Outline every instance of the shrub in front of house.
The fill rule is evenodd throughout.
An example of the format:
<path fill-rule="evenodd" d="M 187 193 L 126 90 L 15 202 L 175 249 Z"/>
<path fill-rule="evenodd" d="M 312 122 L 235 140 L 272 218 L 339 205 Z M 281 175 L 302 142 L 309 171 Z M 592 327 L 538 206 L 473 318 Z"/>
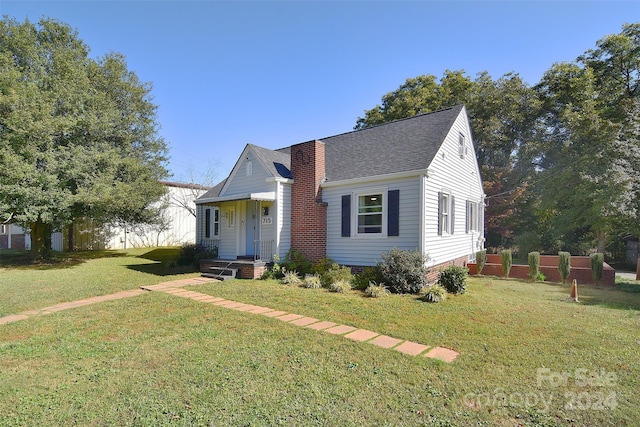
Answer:
<path fill-rule="evenodd" d="M 313 289 L 317 289 L 322 287 L 320 276 L 317 274 L 306 274 L 305 277 L 301 286 L 305 288 Z"/>
<path fill-rule="evenodd" d="M 448 292 L 454 294 L 461 294 L 465 292 L 467 285 L 468 269 L 464 267 L 452 265 L 440 271 L 437 283 L 441 286 Z"/>
<path fill-rule="evenodd" d="M 321 281 L 323 286 L 327 287 L 336 282 L 340 281 L 344 281 L 348 283 L 352 280 L 353 276 L 350 268 L 345 266 L 341 266 L 337 263 L 333 263 L 321 276 Z"/>
<path fill-rule="evenodd" d="M 342 280 L 338 280 L 338 281 L 331 283 L 328 287 L 328 288 L 331 292 L 344 293 L 352 289 L 351 284 L 347 281 Z"/>
<path fill-rule="evenodd" d="M 536 251 L 528 253 L 529 276 L 533 280 L 537 280 L 540 272 L 539 270 L 540 264 L 540 253 Z"/>
<path fill-rule="evenodd" d="M 420 297 L 420 300 L 431 303 L 437 303 L 441 302 L 445 300 L 447 296 L 447 290 L 443 287 L 437 284 L 435 284 L 427 287 L 424 295 Z"/>
<path fill-rule="evenodd" d="M 595 284 L 598 284 L 603 275 L 604 254 L 600 253 L 595 253 L 590 256 L 590 262 L 591 268 L 592 278 Z"/>
<path fill-rule="evenodd" d="M 282 266 L 279 262 L 280 259 L 278 255 L 273 255 L 273 266 L 266 268 L 261 277 L 262 280 L 275 279 L 281 279 L 284 275 L 284 270 Z"/>
<path fill-rule="evenodd" d="M 364 295 L 367 297 L 374 298 L 383 297 L 391 294 L 384 284 L 378 284 L 374 282 L 370 282 L 368 286 L 364 289 Z"/>
<path fill-rule="evenodd" d="M 387 253 L 382 255 L 382 259 L 378 264 L 384 281 L 391 292 L 398 293 L 419 293 L 427 284 L 427 270 L 425 266 L 426 260 L 422 253 L 416 250 L 412 251 L 402 250 L 395 248 Z"/>
<path fill-rule="evenodd" d="M 563 284 L 569 276 L 571 269 L 571 256 L 569 252 L 560 251 L 558 254 L 558 270 Z"/>
<path fill-rule="evenodd" d="M 510 249 L 506 249 L 501 251 L 500 256 L 501 254 L 501 262 L 503 270 L 503 273 L 505 277 L 509 277 L 510 272 L 512 265 L 512 253 Z"/>
<path fill-rule="evenodd" d="M 316 273 L 321 276 L 335 264 L 335 261 L 328 257 L 325 257 L 316 262 L 313 266 L 313 272 Z"/>
<path fill-rule="evenodd" d="M 284 284 L 291 285 L 299 285 L 303 282 L 302 281 L 296 271 L 284 271 L 284 275 L 282 279 L 282 283 Z"/>
<path fill-rule="evenodd" d="M 201 245 L 190 244 L 186 244 L 181 247 L 176 263 L 179 265 L 193 265 L 197 268 L 199 268 L 200 259 L 216 259 L 218 256 L 218 248 L 207 248 Z"/>
<path fill-rule="evenodd" d="M 283 268 L 289 271 L 296 271 L 301 274 L 305 275 L 306 274 L 313 273 L 313 262 L 298 250 L 294 250 L 290 249 L 287 253 L 282 263 Z"/>
<path fill-rule="evenodd" d="M 354 288 L 360 290 L 364 290 L 372 283 L 382 283 L 384 280 L 381 272 L 379 266 L 366 266 L 361 273 L 355 274 L 352 279 L 351 282 Z"/>
<path fill-rule="evenodd" d="M 480 275 L 483 269 L 486 264 L 487 257 L 486 256 L 486 250 L 476 251 L 476 256 L 477 274 Z"/>

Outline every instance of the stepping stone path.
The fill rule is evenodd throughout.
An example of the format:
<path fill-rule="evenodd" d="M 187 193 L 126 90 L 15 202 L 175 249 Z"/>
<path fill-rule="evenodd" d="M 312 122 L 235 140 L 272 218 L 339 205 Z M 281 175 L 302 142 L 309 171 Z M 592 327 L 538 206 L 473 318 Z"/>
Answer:
<path fill-rule="evenodd" d="M 59 311 L 102 302 L 137 296 L 147 291 L 157 291 L 217 306 L 221 308 L 231 309 L 246 313 L 274 318 L 292 325 L 343 336 L 348 339 L 360 342 L 366 342 L 382 348 L 394 350 L 412 356 L 419 356 L 442 360 L 449 363 L 454 361 L 460 354 L 456 351 L 442 347 L 434 347 L 414 342 L 391 337 L 367 330 L 348 325 L 343 325 L 297 314 L 225 299 L 197 292 L 182 289 L 183 287 L 217 281 L 210 278 L 201 277 L 164 282 L 156 285 L 142 286 L 138 289 L 75 301 L 63 303 L 37 310 L 30 310 L 8 316 L 0 317 L 0 325 L 26 319 L 33 316 L 49 314 Z"/>

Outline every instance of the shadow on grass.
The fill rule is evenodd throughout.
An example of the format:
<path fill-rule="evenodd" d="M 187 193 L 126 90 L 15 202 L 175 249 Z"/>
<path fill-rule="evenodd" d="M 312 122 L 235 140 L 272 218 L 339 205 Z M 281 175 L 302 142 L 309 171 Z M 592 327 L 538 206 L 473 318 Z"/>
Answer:
<path fill-rule="evenodd" d="M 180 253 L 180 248 L 155 248 L 137 257 L 141 258 L 161 262 L 168 262 L 175 261 L 178 257 Z"/>
<path fill-rule="evenodd" d="M 31 270 L 38 270 L 61 269 L 72 267 L 93 259 L 117 257 L 124 257 L 128 256 L 126 253 L 109 250 L 99 250 L 95 251 L 67 252 L 54 252 L 45 257 L 34 257 L 31 253 L 23 251 L 0 251 L 0 267 L 16 269 Z"/>
<path fill-rule="evenodd" d="M 155 263 L 127 265 L 126 268 L 136 271 L 148 274 L 152 274 L 158 276 L 167 276 L 185 274 L 193 273 L 198 271 L 197 267 L 190 265 L 181 266 L 172 264 L 168 265 L 158 262 Z"/>

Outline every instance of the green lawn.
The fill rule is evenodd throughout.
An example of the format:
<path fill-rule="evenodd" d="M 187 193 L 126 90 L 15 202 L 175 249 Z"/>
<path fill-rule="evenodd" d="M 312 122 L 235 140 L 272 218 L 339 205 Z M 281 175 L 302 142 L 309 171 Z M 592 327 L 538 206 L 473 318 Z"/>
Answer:
<path fill-rule="evenodd" d="M 568 302 L 569 287 L 543 283 L 529 283 L 482 277 L 471 278 L 468 292 L 439 304 L 426 304 L 409 295 L 367 300 L 358 291 L 345 295 L 281 285 L 274 281 L 230 281 L 189 287 L 199 292 L 342 323 L 417 342 L 454 348 L 462 354 L 453 364 L 412 356 L 291 325 L 259 315 L 248 314 L 157 292 L 55 313 L 0 326 L 0 425 L 325 425 L 542 426 L 567 425 L 637 425 L 640 413 L 637 397 L 640 375 L 640 285 L 634 282 L 611 289 L 580 286 L 580 303 Z M 35 269 L 31 266 L 0 269 L 1 313 L 7 314 L 66 301 L 194 275 L 171 275 L 177 271 L 167 267 L 168 252 L 162 257 L 138 249 L 61 268 Z"/>

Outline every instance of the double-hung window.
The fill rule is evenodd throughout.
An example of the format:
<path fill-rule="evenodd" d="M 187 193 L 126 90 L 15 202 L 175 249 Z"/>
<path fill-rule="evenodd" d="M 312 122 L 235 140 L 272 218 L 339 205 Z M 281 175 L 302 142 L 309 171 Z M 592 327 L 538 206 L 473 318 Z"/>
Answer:
<path fill-rule="evenodd" d="M 205 211 L 205 238 L 218 237 L 220 233 L 219 234 L 220 220 L 220 212 L 219 208 L 207 208 Z"/>
<path fill-rule="evenodd" d="M 383 193 L 358 195 L 357 232 L 359 234 L 382 234 L 383 230 Z"/>
<path fill-rule="evenodd" d="M 471 201 L 467 201 L 466 224 L 466 229 L 467 233 L 471 232 L 475 232 L 479 231 L 478 203 Z"/>
<path fill-rule="evenodd" d="M 447 235 L 454 234 L 455 214 L 455 197 L 448 192 L 443 191 L 443 192 L 438 193 L 438 235 Z"/>

